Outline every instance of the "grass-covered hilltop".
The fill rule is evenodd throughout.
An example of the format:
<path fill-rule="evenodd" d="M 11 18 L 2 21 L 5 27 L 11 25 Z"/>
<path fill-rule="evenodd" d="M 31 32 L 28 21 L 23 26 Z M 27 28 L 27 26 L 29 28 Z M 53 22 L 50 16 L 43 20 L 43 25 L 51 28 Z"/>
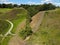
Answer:
<path fill-rule="evenodd" d="M 46 4 L 47 3 L 40 5 L 35 5 L 23 4 L 19 5 L 15 4 L 0 4 L 0 45 L 60 45 L 60 7 L 58 6 L 56 6 L 50 3 Z"/>

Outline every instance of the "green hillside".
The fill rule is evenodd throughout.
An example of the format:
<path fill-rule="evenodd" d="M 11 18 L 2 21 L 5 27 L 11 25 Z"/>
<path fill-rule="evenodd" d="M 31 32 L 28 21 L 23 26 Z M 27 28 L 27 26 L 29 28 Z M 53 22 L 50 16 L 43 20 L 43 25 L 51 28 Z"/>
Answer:
<path fill-rule="evenodd" d="M 5 13 L 0 14 L 0 19 L 4 19 L 5 20 L 5 19 L 8 19 L 8 20 L 14 20 L 18 18 L 21 18 L 21 16 L 23 16 L 23 14 L 26 12 L 25 9 L 22 8 L 20 9 L 20 8 L 13 8 L 14 9 L 8 10 L 8 9 L 0 9 L 3 10 L 3 12 L 5 12 Z M 7 10 L 9 11 L 7 12 Z M 2 11 L 1 12 L 2 12 Z M 6 12 L 5 12 L 6 11 Z"/>
<path fill-rule="evenodd" d="M 28 41 L 27 45 L 60 45 L 60 9 L 55 9 L 57 10 L 50 10 L 45 12 L 45 15 L 41 25 L 40 26 L 39 30 L 31 36 L 31 37 Z"/>
<path fill-rule="evenodd" d="M 4 8 L 0 10 L 4 10 L 0 12 L 4 12 L 4 13 L 0 14 L 0 19 L 1 19 L 1 21 L 0 21 L 1 23 L 0 23 L 2 27 L 2 32 L 1 33 L 5 33 L 5 31 L 3 31 L 3 28 L 4 28 L 4 30 L 8 30 L 10 28 L 6 27 L 8 24 L 4 22 L 5 20 L 10 20 L 13 24 L 14 26 L 11 32 L 14 34 L 18 25 L 23 21 L 26 19 L 27 11 L 24 8 L 14 8 L 9 10 L 8 9 L 5 9 Z M 12 37 L 12 35 L 9 35 L 1 42 L 1 45 L 8 45 L 9 39 Z M 3 22 L 2 20 L 4 20 Z M 5 25 L 5 27 L 3 25 Z M 5 11 L 7 11 L 5 12 Z M 0 28 L 1 29 L 1 27 Z M 0 39 L 2 39 L 0 38 Z M 7 10 L 8 10 L 8 11 Z M 1 21 L 2 21 L 2 22 Z"/>

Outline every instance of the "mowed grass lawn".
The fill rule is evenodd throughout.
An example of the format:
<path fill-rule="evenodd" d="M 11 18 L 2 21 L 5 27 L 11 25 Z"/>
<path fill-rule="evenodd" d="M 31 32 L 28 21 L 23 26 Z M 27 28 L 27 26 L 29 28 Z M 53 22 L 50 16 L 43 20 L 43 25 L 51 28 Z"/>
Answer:
<path fill-rule="evenodd" d="M 26 19 L 27 11 L 25 9 L 21 8 L 15 8 L 17 9 L 13 9 L 8 13 L 5 13 L 5 15 L 8 14 L 8 15 L 9 18 L 6 19 L 10 20 L 13 24 L 14 26 L 12 31 L 10 31 L 14 34 L 18 25 L 23 21 Z M 1 44 L 2 45 L 8 45 L 9 40 L 12 36 L 13 35 L 8 35 L 3 41 Z M 14 16 L 13 17 L 13 15 L 14 15 Z"/>
<path fill-rule="evenodd" d="M 58 9 L 54 10 L 46 11 L 45 14 L 44 18 L 41 25 L 40 26 L 39 30 L 31 36 L 31 38 L 26 42 L 28 42 L 27 45 L 60 45 L 60 9 Z"/>

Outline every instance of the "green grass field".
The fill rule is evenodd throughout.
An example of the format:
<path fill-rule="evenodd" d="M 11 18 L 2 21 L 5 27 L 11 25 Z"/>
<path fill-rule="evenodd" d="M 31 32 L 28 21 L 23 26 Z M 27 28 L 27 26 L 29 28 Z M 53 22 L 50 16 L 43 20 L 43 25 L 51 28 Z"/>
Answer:
<path fill-rule="evenodd" d="M 26 42 L 28 42 L 27 45 L 60 45 L 60 9 L 55 9 L 57 10 L 52 10 L 45 12 L 45 15 L 41 25 L 40 26 L 39 30 L 31 36 L 31 38 Z"/>

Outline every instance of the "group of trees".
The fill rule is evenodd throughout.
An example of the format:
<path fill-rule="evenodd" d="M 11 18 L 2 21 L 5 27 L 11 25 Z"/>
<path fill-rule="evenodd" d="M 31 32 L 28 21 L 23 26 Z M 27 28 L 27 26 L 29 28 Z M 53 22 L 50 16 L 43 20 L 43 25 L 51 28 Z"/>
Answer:
<path fill-rule="evenodd" d="M 41 5 L 33 5 L 21 4 L 20 6 L 26 9 L 28 9 L 30 7 L 34 8 L 40 11 L 49 10 L 57 8 L 56 7 L 56 6 L 50 3 L 47 4 L 45 3 Z"/>
<path fill-rule="evenodd" d="M 41 5 L 35 5 L 23 4 L 20 5 L 16 4 L 6 4 L 2 3 L 4 4 L 0 4 L 0 8 L 9 8 L 18 7 L 22 7 L 26 9 L 28 9 L 30 7 L 40 10 L 40 11 L 43 10 L 55 9 L 56 7 L 56 6 L 50 3 L 47 4 L 45 3 Z"/>
<path fill-rule="evenodd" d="M 28 10 L 28 12 L 31 17 L 35 15 L 37 12 L 41 11 L 52 10 L 56 8 L 56 6 L 50 3 L 46 4 L 47 3 L 40 5 L 33 5 L 21 4 L 20 7 L 22 7 Z"/>
<path fill-rule="evenodd" d="M 10 8 L 19 7 L 19 5 L 15 4 L 6 4 L 2 3 L 4 4 L 0 4 L 0 8 Z"/>

